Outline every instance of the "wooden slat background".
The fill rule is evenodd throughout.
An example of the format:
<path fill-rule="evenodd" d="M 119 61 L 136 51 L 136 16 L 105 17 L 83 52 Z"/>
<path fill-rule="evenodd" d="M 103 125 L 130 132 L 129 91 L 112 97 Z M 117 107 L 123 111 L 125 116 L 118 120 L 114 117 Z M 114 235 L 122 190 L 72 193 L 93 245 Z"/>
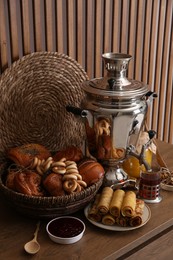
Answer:
<path fill-rule="evenodd" d="M 66 54 L 77 60 L 86 71 L 90 78 L 99 77 L 104 75 L 104 71 L 101 57 L 102 53 L 109 52 L 120 52 L 132 54 L 133 59 L 130 63 L 128 74 L 128 78 L 132 78 L 148 83 L 152 91 L 156 91 L 158 95 L 148 111 L 148 123 L 149 127 L 157 131 L 157 138 L 173 144 L 173 34 L 172 24 L 173 18 L 173 0 L 0 0 L 0 74 L 16 60 L 27 54 L 37 51 L 55 51 Z"/>

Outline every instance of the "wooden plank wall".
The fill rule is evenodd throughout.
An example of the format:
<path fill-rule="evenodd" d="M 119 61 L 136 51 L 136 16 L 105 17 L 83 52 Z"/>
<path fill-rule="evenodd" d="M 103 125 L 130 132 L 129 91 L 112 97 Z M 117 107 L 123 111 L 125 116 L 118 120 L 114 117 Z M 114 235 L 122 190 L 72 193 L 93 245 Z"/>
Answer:
<path fill-rule="evenodd" d="M 148 113 L 148 123 L 149 127 L 157 131 L 157 138 L 173 144 L 173 34 L 172 26 L 173 16 L 173 0 L 0 0 L 0 74 L 16 60 L 29 53 L 37 51 L 55 51 L 66 54 L 77 60 L 81 64 L 88 74 L 89 78 L 99 77 L 104 75 L 101 56 L 104 52 L 120 52 L 132 54 L 133 59 L 130 63 L 128 77 L 145 82 L 150 86 L 151 90 L 157 92 L 158 97 L 152 104 Z"/>

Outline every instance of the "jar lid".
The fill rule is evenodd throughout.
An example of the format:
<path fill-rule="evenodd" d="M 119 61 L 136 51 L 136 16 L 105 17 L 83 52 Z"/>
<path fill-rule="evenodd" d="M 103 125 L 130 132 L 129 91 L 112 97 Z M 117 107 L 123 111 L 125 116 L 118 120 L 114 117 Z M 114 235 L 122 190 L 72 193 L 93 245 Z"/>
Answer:
<path fill-rule="evenodd" d="M 128 85 L 119 85 L 121 86 L 114 84 L 114 86 L 112 88 L 109 83 L 111 80 L 113 83 L 114 78 L 110 78 L 106 77 L 107 78 L 97 78 L 89 81 L 85 81 L 82 86 L 83 90 L 87 93 L 93 94 L 98 96 L 104 96 L 113 98 L 124 99 L 136 99 L 140 98 L 148 92 L 148 85 L 144 84 L 143 83 L 136 80 L 132 80 L 128 81 L 131 83 Z"/>
<path fill-rule="evenodd" d="M 105 69 L 107 70 L 107 74 L 105 77 L 97 78 L 90 80 L 84 82 L 82 86 L 83 90 L 87 93 L 95 95 L 100 96 L 102 99 L 104 95 L 108 98 L 123 99 L 138 99 L 140 98 L 148 92 L 148 85 L 136 80 L 126 78 L 126 72 L 128 68 L 128 64 L 132 57 L 133 56 L 127 55 L 129 54 L 115 53 L 107 53 L 102 55 L 105 65 Z"/>

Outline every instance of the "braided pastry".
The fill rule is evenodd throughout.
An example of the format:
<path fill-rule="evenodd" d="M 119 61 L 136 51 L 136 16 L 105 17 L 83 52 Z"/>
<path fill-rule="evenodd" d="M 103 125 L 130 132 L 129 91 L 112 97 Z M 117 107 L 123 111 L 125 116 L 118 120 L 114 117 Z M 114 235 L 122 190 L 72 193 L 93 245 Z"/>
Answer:
<path fill-rule="evenodd" d="M 47 148 L 42 145 L 33 143 L 31 144 L 27 144 L 20 146 L 12 148 L 10 148 L 7 152 L 7 158 L 11 160 L 17 165 L 25 167 L 25 168 L 29 166 L 32 162 L 35 157 L 36 157 L 41 160 L 45 160 L 49 157 L 51 156 L 51 155 Z"/>

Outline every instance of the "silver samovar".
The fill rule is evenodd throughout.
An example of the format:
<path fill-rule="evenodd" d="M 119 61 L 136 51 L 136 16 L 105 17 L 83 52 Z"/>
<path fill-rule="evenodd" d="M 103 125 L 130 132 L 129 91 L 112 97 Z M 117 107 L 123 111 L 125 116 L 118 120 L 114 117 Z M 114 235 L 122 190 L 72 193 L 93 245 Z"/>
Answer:
<path fill-rule="evenodd" d="M 132 57 L 131 55 L 119 53 L 106 53 L 102 55 L 107 73 L 106 77 L 96 78 L 84 82 L 82 87 L 86 95 L 79 108 L 72 107 L 70 103 L 67 109 L 68 111 L 83 117 L 86 130 L 88 152 L 89 156 L 96 158 L 106 169 L 104 185 L 107 186 L 113 186 L 129 184 L 128 176 L 121 166 L 122 163 L 126 158 L 130 154 L 137 157 L 146 167 L 149 171 L 149 167 L 143 156 L 146 144 L 143 148 L 140 155 L 136 153 L 135 149 L 139 138 L 139 135 L 143 127 L 149 103 L 154 99 L 157 95 L 149 90 L 147 85 L 140 82 L 126 77 L 129 62 Z"/>

